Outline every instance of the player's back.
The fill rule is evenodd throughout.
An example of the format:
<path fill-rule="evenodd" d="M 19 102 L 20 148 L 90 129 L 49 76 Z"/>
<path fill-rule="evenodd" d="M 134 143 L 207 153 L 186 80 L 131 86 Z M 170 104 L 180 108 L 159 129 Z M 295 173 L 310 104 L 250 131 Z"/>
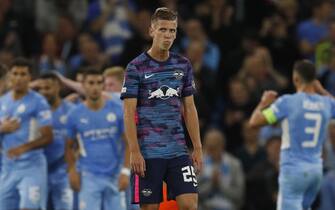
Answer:
<path fill-rule="evenodd" d="M 281 166 L 293 166 L 306 165 L 321 166 L 322 164 L 321 153 L 323 144 L 326 138 L 328 125 L 331 118 L 332 118 L 334 111 L 334 100 L 329 97 L 313 94 L 302 93 L 301 92 L 291 95 L 285 95 L 278 100 L 278 103 L 273 106 L 275 110 L 279 108 L 284 113 L 282 121 L 282 126 L 283 132 L 282 137 Z M 281 107 L 275 107 L 279 105 Z"/>

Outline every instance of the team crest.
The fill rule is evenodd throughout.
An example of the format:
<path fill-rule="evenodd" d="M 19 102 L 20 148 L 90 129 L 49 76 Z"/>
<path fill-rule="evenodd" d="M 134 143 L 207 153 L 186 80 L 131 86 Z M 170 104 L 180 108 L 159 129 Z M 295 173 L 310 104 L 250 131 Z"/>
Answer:
<path fill-rule="evenodd" d="M 18 113 L 22 113 L 26 111 L 26 106 L 23 104 L 21 104 L 18 108 L 18 110 L 17 108 Z"/>
<path fill-rule="evenodd" d="M 150 189 L 143 189 L 142 192 L 142 194 L 146 197 L 150 196 L 152 194 L 152 190 Z"/>
<path fill-rule="evenodd" d="M 109 113 L 107 116 L 107 121 L 110 122 L 115 122 L 117 117 L 116 116 L 114 113 Z"/>
<path fill-rule="evenodd" d="M 181 80 L 183 78 L 184 74 L 184 72 L 182 70 L 178 69 L 174 71 L 176 72 L 173 73 L 173 75 L 176 79 Z"/>
<path fill-rule="evenodd" d="M 62 115 L 59 119 L 59 121 L 63 124 L 67 123 L 66 122 L 66 115 Z"/>

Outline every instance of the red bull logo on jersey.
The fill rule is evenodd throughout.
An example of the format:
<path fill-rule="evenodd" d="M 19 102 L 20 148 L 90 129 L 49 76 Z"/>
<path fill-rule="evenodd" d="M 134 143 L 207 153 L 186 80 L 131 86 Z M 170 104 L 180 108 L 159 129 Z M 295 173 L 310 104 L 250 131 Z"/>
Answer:
<path fill-rule="evenodd" d="M 179 88 L 175 89 L 167 86 L 165 84 L 158 89 L 153 91 L 149 90 L 149 95 L 148 99 L 159 98 L 164 100 L 174 96 L 178 97 L 180 96 L 179 92 Z"/>

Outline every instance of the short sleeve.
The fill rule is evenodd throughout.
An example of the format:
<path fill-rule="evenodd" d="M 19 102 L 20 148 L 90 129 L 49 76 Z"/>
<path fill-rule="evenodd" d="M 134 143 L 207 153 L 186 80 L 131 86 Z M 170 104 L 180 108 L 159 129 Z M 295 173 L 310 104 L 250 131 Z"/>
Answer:
<path fill-rule="evenodd" d="M 276 100 L 270 107 L 263 110 L 262 112 L 264 116 L 269 124 L 273 124 L 279 121 L 280 121 L 286 117 L 287 117 L 287 96 L 285 95 Z"/>
<path fill-rule="evenodd" d="M 35 116 L 40 127 L 47 126 L 51 126 L 52 124 L 52 116 L 50 108 L 47 102 L 44 98 L 40 97 L 42 98 L 38 98 L 37 102 L 36 111 L 36 116 Z"/>
<path fill-rule="evenodd" d="M 139 73 L 135 65 L 129 63 L 126 69 L 125 75 L 124 84 L 121 91 L 121 95 L 120 97 L 122 100 L 126 98 L 136 98 L 138 97 L 140 78 Z"/>
<path fill-rule="evenodd" d="M 184 83 L 182 93 L 182 97 L 186 97 L 192 95 L 196 92 L 194 79 L 193 78 L 193 69 L 189 61 L 188 61 L 186 69 L 186 74 L 184 78 Z"/>

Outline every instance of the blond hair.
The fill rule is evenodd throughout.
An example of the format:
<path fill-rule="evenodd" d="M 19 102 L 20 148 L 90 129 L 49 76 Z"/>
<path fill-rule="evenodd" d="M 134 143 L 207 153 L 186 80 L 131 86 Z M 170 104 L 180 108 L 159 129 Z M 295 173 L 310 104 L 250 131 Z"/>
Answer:
<path fill-rule="evenodd" d="M 116 66 L 114 67 L 110 67 L 104 70 L 103 74 L 104 78 L 109 77 L 115 77 L 120 81 L 122 82 L 124 78 L 124 68 L 120 66 Z"/>

